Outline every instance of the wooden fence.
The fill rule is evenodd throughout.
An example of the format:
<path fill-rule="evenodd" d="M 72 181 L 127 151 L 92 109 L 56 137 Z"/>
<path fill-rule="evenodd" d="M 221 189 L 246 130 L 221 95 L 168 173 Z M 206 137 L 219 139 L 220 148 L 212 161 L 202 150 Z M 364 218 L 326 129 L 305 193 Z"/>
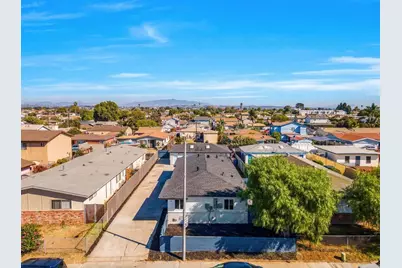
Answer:
<path fill-rule="evenodd" d="M 323 165 L 333 166 L 341 172 L 341 174 L 344 174 L 345 172 L 346 166 L 343 165 L 326 158 L 313 154 L 307 154 L 307 159 L 311 160 L 312 161 L 319 161 L 323 163 Z"/>

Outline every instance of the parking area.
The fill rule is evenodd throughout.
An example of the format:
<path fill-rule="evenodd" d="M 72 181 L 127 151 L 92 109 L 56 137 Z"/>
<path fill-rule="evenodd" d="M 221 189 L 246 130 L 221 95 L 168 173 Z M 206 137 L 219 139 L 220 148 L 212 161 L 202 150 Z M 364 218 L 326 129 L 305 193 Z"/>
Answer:
<path fill-rule="evenodd" d="M 92 252 L 88 257 L 88 261 L 119 261 L 124 260 L 135 261 L 139 261 L 147 259 L 152 236 L 162 211 L 165 202 L 158 199 L 159 194 L 166 180 L 170 177 L 173 170 L 173 166 L 169 166 L 169 159 L 162 159 L 158 161 L 118 213 Z"/>

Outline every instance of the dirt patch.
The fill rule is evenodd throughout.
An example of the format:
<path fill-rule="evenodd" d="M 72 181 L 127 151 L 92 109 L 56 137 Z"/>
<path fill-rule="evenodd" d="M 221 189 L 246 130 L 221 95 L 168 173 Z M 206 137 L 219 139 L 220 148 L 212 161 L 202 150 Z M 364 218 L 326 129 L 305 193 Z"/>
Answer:
<path fill-rule="evenodd" d="M 269 230 L 264 228 L 256 227 L 250 224 L 209 224 L 211 225 L 203 224 L 189 224 L 186 231 L 188 236 L 230 236 L 253 237 L 278 237 L 278 235 L 273 232 Z M 169 224 L 164 235 L 169 236 L 182 236 L 182 226 L 177 224 Z"/>
<path fill-rule="evenodd" d="M 45 238 L 48 237 L 72 238 L 81 238 L 89 231 L 93 224 L 83 224 L 79 225 L 44 225 L 40 226 L 40 231 Z"/>
<path fill-rule="evenodd" d="M 377 234 L 376 230 L 373 229 L 366 226 L 361 225 L 357 224 L 337 224 L 339 225 L 334 224 L 329 227 L 329 230 L 328 235 L 372 235 Z"/>

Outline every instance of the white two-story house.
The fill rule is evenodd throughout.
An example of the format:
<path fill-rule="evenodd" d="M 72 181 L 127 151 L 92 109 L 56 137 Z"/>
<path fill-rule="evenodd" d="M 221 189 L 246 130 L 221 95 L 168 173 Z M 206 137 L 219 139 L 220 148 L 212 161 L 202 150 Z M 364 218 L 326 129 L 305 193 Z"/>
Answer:
<path fill-rule="evenodd" d="M 245 183 L 228 156 L 203 154 L 197 154 L 195 155 L 187 156 L 187 195 L 186 212 L 189 224 L 244 224 L 248 223 L 248 208 L 246 202 L 241 200 L 237 195 L 240 190 L 245 188 Z M 167 224 L 179 224 L 183 222 L 183 188 L 184 166 L 184 158 L 180 158 L 176 160 L 176 165 L 171 178 L 165 184 L 158 198 L 167 200 L 167 209 L 168 207 L 167 220 Z"/>

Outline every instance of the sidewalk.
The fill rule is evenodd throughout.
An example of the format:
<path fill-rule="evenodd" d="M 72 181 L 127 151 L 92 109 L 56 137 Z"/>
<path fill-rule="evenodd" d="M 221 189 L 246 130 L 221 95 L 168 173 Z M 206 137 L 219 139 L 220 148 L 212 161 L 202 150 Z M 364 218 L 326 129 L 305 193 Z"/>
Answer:
<path fill-rule="evenodd" d="M 123 268 L 129 267 L 144 268 L 188 268 L 192 267 L 199 268 L 209 268 L 213 267 L 218 264 L 224 261 L 219 262 L 213 261 L 215 262 L 191 261 L 183 262 L 179 261 L 169 262 L 135 262 L 123 261 L 121 262 L 89 262 L 82 264 L 74 264 L 68 265 L 68 268 L 93 268 L 91 267 L 108 268 L 116 267 Z M 258 261 L 252 261 L 249 263 L 263 267 L 276 268 L 357 268 L 361 264 L 353 263 L 324 263 L 317 262 L 313 263 L 295 262 L 282 262 L 268 261 L 264 262 Z"/>

